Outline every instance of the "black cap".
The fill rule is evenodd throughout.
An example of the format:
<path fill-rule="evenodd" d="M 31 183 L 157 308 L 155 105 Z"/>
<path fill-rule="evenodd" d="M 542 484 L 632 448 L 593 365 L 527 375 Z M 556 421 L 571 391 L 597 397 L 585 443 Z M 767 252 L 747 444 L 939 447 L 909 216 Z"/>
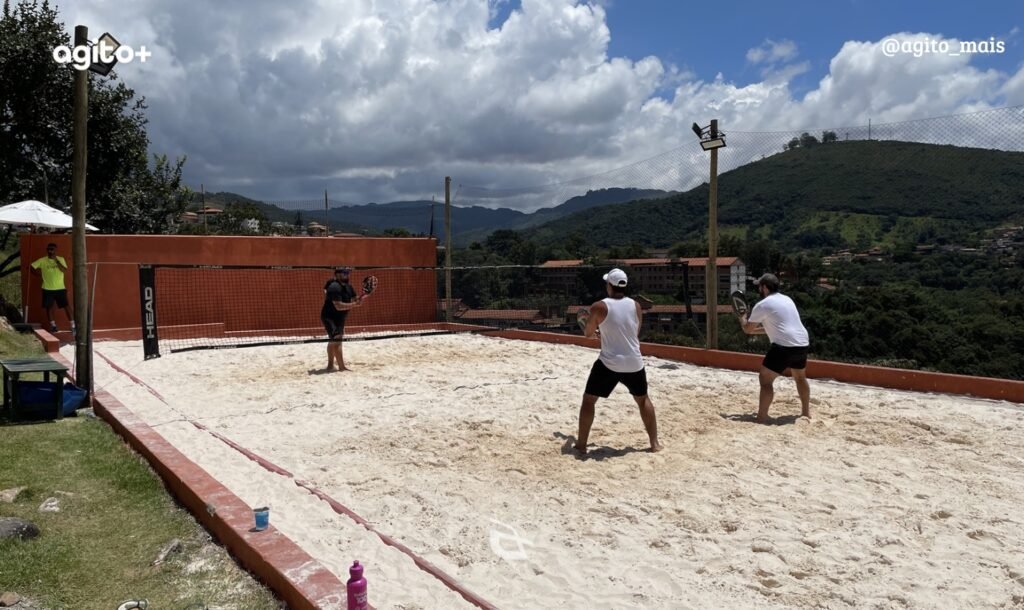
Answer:
<path fill-rule="evenodd" d="M 351 272 L 351 269 L 347 267 L 339 267 L 335 268 L 335 273 L 339 273 L 348 274 Z"/>

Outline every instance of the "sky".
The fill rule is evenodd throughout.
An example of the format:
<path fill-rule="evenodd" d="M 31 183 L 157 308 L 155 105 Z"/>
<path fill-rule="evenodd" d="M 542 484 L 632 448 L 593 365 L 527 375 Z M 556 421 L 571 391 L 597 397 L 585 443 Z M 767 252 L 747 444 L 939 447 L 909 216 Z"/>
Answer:
<path fill-rule="evenodd" d="M 147 100 L 151 153 L 186 156 L 185 177 L 191 187 L 238 193 L 263 200 L 313 200 L 328 191 L 332 200 L 356 203 L 442 198 L 445 175 L 472 192 L 527 192 L 532 185 L 589 184 L 586 176 L 622 176 L 616 168 L 639 167 L 651 183 L 620 186 L 689 187 L 654 163 L 633 165 L 673 150 L 706 164 L 689 125 L 717 119 L 725 132 L 795 131 L 922 119 L 1024 104 L 1024 3 L 1005 1 L 750 1 L 695 3 L 674 0 L 246 0 L 56 0 L 69 32 L 77 23 L 89 26 L 91 39 L 108 30 L 124 45 L 152 52 L 150 59 L 117 65 L 118 77 Z M 510 196 L 501 205 L 527 210 L 561 202 Z M 993 52 L 959 52 L 962 43 L 987 43 Z"/>

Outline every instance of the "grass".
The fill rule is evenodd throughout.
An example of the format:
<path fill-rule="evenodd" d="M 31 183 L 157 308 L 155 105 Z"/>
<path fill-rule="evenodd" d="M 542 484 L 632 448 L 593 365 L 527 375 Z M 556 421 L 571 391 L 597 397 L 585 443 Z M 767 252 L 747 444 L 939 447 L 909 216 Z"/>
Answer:
<path fill-rule="evenodd" d="M 114 608 L 128 599 L 148 599 L 150 608 L 232 608 L 249 610 L 276 609 L 283 607 L 272 594 L 238 566 L 191 515 L 175 503 L 156 474 L 100 419 L 82 415 L 57 421 L 33 423 L 5 422 L 0 443 L 0 489 L 23 488 L 11 503 L 0 503 L 0 517 L 17 517 L 37 523 L 42 534 L 34 540 L 0 540 L 0 589 L 13 591 L 32 601 L 34 607 L 76 609 Z M 42 348 L 32 336 L 0 331 L 0 358 L 39 356 Z M 150 565 L 164 546 L 174 538 L 182 542 L 182 549 L 157 566 Z M 60 512 L 39 512 L 40 505 L 50 497 L 59 499 Z"/>

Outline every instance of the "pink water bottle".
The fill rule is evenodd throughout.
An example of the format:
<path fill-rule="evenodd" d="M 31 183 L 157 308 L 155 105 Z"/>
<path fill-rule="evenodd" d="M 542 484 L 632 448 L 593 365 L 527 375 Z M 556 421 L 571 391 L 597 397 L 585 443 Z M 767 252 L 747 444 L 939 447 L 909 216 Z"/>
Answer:
<path fill-rule="evenodd" d="M 367 586 L 367 582 L 363 575 L 363 566 L 360 565 L 359 561 L 355 561 L 350 568 L 350 577 L 347 583 L 347 610 L 368 610 Z"/>

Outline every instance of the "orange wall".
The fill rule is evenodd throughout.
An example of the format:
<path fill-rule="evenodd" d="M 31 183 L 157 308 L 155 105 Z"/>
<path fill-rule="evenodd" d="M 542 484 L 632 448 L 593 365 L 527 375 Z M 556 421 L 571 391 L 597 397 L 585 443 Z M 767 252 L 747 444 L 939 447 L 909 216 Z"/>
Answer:
<path fill-rule="evenodd" d="M 111 235 L 89 235 L 86 241 L 90 288 L 95 281 L 94 310 L 94 330 L 140 329 L 140 307 L 138 269 L 140 263 L 273 266 L 432 267 L 436 265 L 436 240 L 432 238 L 353 238 Z M 225 294 L 209 294 L 209 288 L 196 283 L 190 298 L 232 311 L 232 330 L 260 328 L 270 312 L 277 323 L 319 326 L 319 307 L 323 300 L 322 286 L 332 274 L 327 269 L 302 274 L 313 286 L 246 282 L 246 288 Z M 433 271 L 404 269 L 373 272 L 382 282 L 371 307 L 356 309 L 349 319 L 351 324 L 384 324 L 434 322 L 436 318 L 436 284 Z M 45 255 L 46 244 L 53 241 L 70 266 L 65 278 L 69 296 L 73 298 L 71 235 L 28 234 L 21 237 L 22 301 L 28 305 L 28 322 L 43 323 L 46 318 L 41 305 L 41 279 L 29 273 L 30 262 Z M 365 273 L 356 270 L 352 281 L 357 284 Z M 59 325 L 64 329 L 63 313 L 55 313 Z M 157 287 L 159 300 L 162 288 L 158 274 Z"/>

